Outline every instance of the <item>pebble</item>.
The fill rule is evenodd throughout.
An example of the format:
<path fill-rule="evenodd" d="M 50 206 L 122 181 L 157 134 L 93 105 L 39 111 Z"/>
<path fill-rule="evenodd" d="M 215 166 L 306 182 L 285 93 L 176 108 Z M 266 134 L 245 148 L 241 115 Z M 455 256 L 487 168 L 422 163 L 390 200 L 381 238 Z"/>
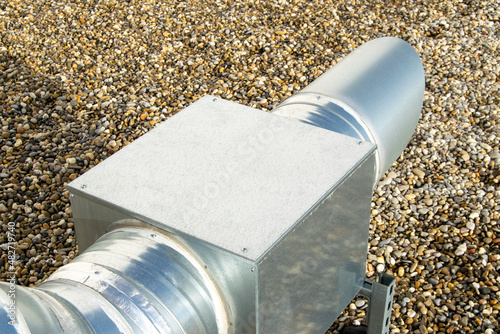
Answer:
<path fill-rule="evenodd" d="M 363 307 L 366 303 L 366 301 L 364 300 L 357 300 L 355 303 L 356 307 L 359 308 Z"/>
<path fill-rule="evenodd" d="M 491 290 L 487 287 L 480 287 L 479 290 L 480 293 L 486 295 L 491 293 Z"/>
<path fill-rule="evenodd" d="M 64 230 L 60 228 L 56 228 L 53 232 L 55 236 L 58 236 L 64 233 Z"/>
<path fill-rule="evenodd" d="M 415 168 L 412 170 L 415 175 L 420 178 L 424 178 L 425 176 L 425 172 L 417 168 Z"/>
<path fill-rule="evenodd" d="M 459 256 L 463 255 L 466 251 L 467 250 L 467 246 L 464 242 L 464 244 L 459 245 L 455 251 L 455 255 Z"/>
<path fill-rule="evenodd" d="M 400 316 L 391 318 L 391 333 L 500 332 L 498 295 L 500 283 L 500 138 L 499 83 L 498 5 L 495 1 L 453 2 L 380 2 L 272 1 L 254 0 L 246 2 L 219 1 L 211 3 L 195 0 L 180 2 L 125 2 L 107 1 L 97 6 L 91 1 L 69 2 L 60 6 L 46 6 L 45 2 L 13 0 L 4 3 L 0 11 L 2 36 L 0 48 L 0 183 L 0 214 L 2 221 L 16 223 L 19 283 L 26 286 L 33 285 L 48 277 L 54 268 L 68 262 L 78 253 L 69 198 L 65 185 L 207 93 L 267 111 L 308 84 L 364 42 L 382 36 L 397 36 L 409 42 L 421 56 L 426 76 L 426 91 L 420 119 L 410 143 L 373 192 L 367 277 L 374 279 L 381 271 L 398 277 L 393 308 Z M 338 333 L 339 326 L 361 322 L 365 311 L 356 307 L 344 312 L 327 333 Z M 0 280 L 8 278 L 5 266 L 0 266 Z M 5 245 L 6 231 L 0 230 L 0 243 Z M 55 255 L 55 249 L 71 249 L 63 254 Z M 5 251 L 0 257 L 0 262 L 7 263 Z"/>
<path fill-rule="evenodd" d="M 437 285 L 439 284 L 439 280 L 433 278 L 429 278 L 428 282 L 429 280 L 429 284 L 430 283 L 433 285 Z"/>

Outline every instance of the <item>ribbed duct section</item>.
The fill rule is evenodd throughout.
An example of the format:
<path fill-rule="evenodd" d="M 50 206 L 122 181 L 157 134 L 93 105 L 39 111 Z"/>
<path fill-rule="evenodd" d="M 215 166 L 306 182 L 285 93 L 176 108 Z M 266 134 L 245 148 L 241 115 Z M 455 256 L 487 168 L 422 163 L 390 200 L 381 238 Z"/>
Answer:
<path fill-rule="evenodd" d="M 34 288 L 16 287 L 17 327 L 7 325 L 9 319 L 2 314 L 2 333 L 187 333 L 224 333 L 227 327 L 224 307 L 214 284 L 193 256 L 172 238 L 154 231 L 133 227 L 128 227 L 115 230 L 105 235 L 76 259 L 56 272 L 45 282 Z M 0 309 L 6 310 L 8 283 L 1 284 Z"/>

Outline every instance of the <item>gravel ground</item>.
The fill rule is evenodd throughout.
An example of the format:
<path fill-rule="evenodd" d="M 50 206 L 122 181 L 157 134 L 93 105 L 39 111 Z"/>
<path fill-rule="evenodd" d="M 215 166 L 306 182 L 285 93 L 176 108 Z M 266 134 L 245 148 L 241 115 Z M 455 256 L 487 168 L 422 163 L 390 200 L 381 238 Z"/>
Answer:
<path fill-rule="evenodd" d="M 398 278 L 391 328 L 393 333 L 500 333 L 498 318 L 500 307 L 500 211 L 499 26 L 499 1 L 374 1 L 369 4 L 353 1 L 186 1 L 182 2 L 94 0 L 47 1 L 39 0 L 0 0 L 0 132 L 1 184 L 0 211 L 2 226 L 0 241 L 4 251 L 0 259 L 0 279 L 7 279 L 7 222 L 15 222 L 18 284 L 34 287 L 78 254 L 66 184 L 162 121 L 204 95 L 210 94 L 269 111 L 280 101 L 301 89 L 363 42 L 382 36 L 397 36 L 411 43 L 421 56 L 426 70 L 426 91 L 421 120 L 409 146 L 378 185 L 373 198 L 367 274 L 370 278 L 384 270 Z M 361 299 L 352 303 L 327 333 L 336 333 L 345 325 L 362 323 L 367 304 Z"/>

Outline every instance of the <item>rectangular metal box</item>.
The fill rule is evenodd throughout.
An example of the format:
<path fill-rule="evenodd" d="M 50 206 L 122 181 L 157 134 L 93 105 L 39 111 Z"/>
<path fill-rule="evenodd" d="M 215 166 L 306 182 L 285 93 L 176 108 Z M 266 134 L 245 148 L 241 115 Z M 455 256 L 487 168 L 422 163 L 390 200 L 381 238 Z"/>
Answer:
<path fill-rule="evenodd" d="M 84 251 L 118 221 L 132 218 L 173 234 L 191 249 L 207 268 L 226 300 L 235 333 L 323 333 L 362 287 L 364 281 L 372 185 L 375 169 L 373 144 L 217 98 L 206 96 L 172 117 L 69 184 L 79 250 Z"/>

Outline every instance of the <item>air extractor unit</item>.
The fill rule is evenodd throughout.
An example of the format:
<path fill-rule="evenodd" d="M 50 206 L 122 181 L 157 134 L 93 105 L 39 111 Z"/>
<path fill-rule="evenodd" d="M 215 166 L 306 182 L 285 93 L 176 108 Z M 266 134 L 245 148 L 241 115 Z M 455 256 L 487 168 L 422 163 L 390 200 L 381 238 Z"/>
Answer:
<path fill-rule="evenodd" d="M 2 333 L 248 333 L 323 333 L 358 293 L 371 297 L 368 324 L 368 332 L 388 332 L 394 279 L 384 274 L 377 283 L 365 279 L 371 197 L 374 184 L 401 153 L 413 133 L 420 114 L 424 92 L 424 73 L 419 57 L 410 45 L 396 38 L 383 38 L 366 43 L 300 92 L 286 100 L 269 113 L 210 96 L 202 98 L 118 152 L 68 185 L 70 193 L 80 255 L 35 288 L 16 288 L 14 317 L 11 312 L 8 283 L 0 284 L 0 326 Z"/>

